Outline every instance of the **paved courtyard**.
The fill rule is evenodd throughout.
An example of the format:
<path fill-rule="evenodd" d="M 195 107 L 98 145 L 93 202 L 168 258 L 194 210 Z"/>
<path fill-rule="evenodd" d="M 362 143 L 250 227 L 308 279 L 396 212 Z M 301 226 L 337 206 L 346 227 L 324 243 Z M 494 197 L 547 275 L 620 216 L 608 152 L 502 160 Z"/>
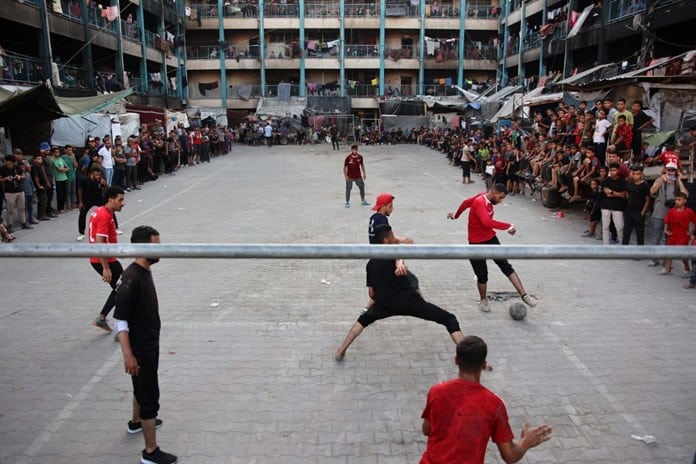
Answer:
<path fill-rule="evenodd" d="M 425 447 L 420 417 L 430 385 L 456 376 L 454 348 L 443 327 L 406 317 L 376 322 L 352 345 L 343 363 L 335 363 L 333 353 L 366 301 L 365 260 L 234 260 L 166 259 L 153 267 L 163 322 L 160 369 L 162 427 L 157 436 L 162 449 L 178 454 L 182 463 L 385 464 L 417 463 Z M 528 290 L 540 300 L 524 322 L 513 321 L 507 313 L 510 284 L 494 266 L 488 288 L 497 298 L 488 314 L 478 311 L 474 275 L 467 261 L 409 260 L 410 269 L 418 275 L 425 298 L 457 314 L 464 332 L 481 336 L 489 344 L 489 360 L 496 370 L 483 374 L 483 382 L 505 400 L 516 435 L 525 421 L 553 425 L 553 439 L 527 453 L 523 463 L 692 463 L 696 447 L 696 292 L 682 289 L 683 279 L 659 276 L 643 261 L 512 261 Z M 123 369 L 120 349 L 110 336 L 90 326 L 109 291 L 85 259 L 0 259 L 0 463 L 136 463 L 144 444 L 141 436 L 124 431 L 130 415 L 131 384 Z M 166 243 L 365 243 L 370 208 L 361 206 L 354 188 L 351 209 L 344 209 L 342 163 L 348 149 L 336 152 L 324 146 L 235 148 L 230 155 L 147 184 L 143 190 L 128 194 L 119 220 L 125 242 L 136 225 L 156 226 Z M 361 147 L 366 159 L 368 201 L 384 190 L 397 196 L 391 222 L 397 234 L 410 234 L 418 244 L 464 244 L 467 217 L 447 222 L 445 214 L 456 209 L 462 199 L 483 189 L 482 181 L 462 186 L 459 170 L 449 166 L 442 155 L 418 146 Z M 497 218 L 517 224 L 518 235 L 499 234 L 503 244 L 599 244 L 579 237 L 587 225 L 578 214 L 559 219 L 528 197 L 510 196 L 496 209 Z M 77 212 L 19 233 L 18 242 L 75 243 Z M 652 434 L 658 443 L 648 445 L 630 436 Z M 492 443 L 485 462 L 502 463 Z"/>

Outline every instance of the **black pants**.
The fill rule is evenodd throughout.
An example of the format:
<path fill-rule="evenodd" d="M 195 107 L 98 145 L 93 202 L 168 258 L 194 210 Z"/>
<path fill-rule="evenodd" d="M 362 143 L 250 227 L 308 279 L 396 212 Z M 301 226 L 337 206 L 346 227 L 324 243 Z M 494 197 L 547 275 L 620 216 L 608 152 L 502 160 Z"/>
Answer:
<path fill-rule="evenodd" d="M 67 192 L 67 180 L 65 181 L 56 181 L 55 186 L 56 186 L 57 202 L 57 207 L 58 211 L 62 211 L 65 209 L 65 205 Z"/>
<path fill-rule="evenodd" d="M 637 245 L 644 245 L 644 239 L 645 217 L 640 212 L 636 212 L 624 210 L 623 213 L 624 221 L 624 225 L 622 241 L 622 245 L 628 245 L 630 241 L 631 235 L 634 228 L 636 232 L 636 239 Z"/>
<path fill-rule="evenodd" d="M 488 272 L 486 260 L 477 260 L 471 259 L 470 262 L 477 278 L 477 282 L 481 284 L 487 283 L 488 279 Z M 494 260 L 494 261 L 498 266 L 506 277 L 510 276 L 511 274 L 515 272 L 513 268 L 506 259 Z M 470 243 L 470 245 L 499 245 L 500 243 L 496 235 L 494 237 L 485 242 L 475 243 Z"/>
<path fill-rule="evenodd" d="M 105 317 L 106 317 L 113 307 L 114 309 L 116 302 L 116 294 L 115 289 L 118 282 L 123 271 L 123 268 L 118 260 L 109 263 L 109 267 L 111 271 L 112 277 L 109 283 L 112 289 L 100 313 Z M 101 277 L 103 273 L 103 266 L 99 263 L 91 263 L 92 266 Z"/>
<path fill-rule="evenodd" d="M 468 161 L 462 161 L 461 160 L 460 165 L 462 169 L 462 176 L 466 178 L 470 177 L 470 162 Z"/>
<path fill-rule="evenodd" d="M 134 396 L 139 406 L 141 419 L 146 420 L 156 418 L 159 410 L 159 401 L 158 370 L 159 350 L 140 350 L 133 346 L 134 354 L 138 362 L 139 367 L 138 376 L 131 376 L 134 393 Z"/>
<path fill-rule="evenodd" d="M 433 304 L 426 301 L 418 294 L 414 293 L 407 303 L 399 305 L 398 307 L 387 307 L 377 302 L 367 311 L 361 314 L 358 321 L 364 328 L 376 321 L 382 319 L 397 315 L 410 316 L 438 323 L 445 326 L 449 334 L 460 331 L 460 327 L 456 317 L 451 313 Z"/>

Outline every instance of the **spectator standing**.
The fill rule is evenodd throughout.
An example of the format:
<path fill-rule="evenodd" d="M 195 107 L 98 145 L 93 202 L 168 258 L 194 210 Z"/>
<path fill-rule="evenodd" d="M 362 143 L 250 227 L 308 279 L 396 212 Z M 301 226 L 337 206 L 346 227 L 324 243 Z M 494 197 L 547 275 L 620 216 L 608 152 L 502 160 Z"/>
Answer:
<path fill-rule="evenodd" d="M 633 124 L 632 128 L 633 136 L 632 149 L 634 162 L 642 162 L 642 131 L 654 123 L 654 118 L 647 115 L 643 110 L 642 102 L 638 101 L 634 101 L 631 107 L 631 111 L 633 118 Z"/>
<path fill-rule="evenodd" d="M 428 438 L 426 449 L 419 464 L 484 463 L 486 450 L 489 439 L 495 443 L 503 460 L 508 463 L 518 462 L 528 450 L 537 446 L 551 438 L 552 428 L 545 424 L 533 427 L 527 422 L 522 430 L 520 440 L 515 442 L 509 423 L 506 407 L 502 399 L 481 384 L 481 373 L 486 367 L 487 345 L 481 338 L 472 335 L 464 337 L 457 345 L 455 360 L 459 373 L 458 378 L 435 385 L 429 390 L 425 409 L 422 414 L 422 431 Z"/>
<path fill-rule="evenodd" d="M 112 153 L 112 142 L 110 136 L 104 136 L 104 145 L 98 151 L 99 156 L 102 158 L 102 167 L 104 171 L 104 178 L 108 187 L 112 185 L 114 171 L 114 165 Z"/>
<path fill-rule="evenodd" d="M 600 109 L 597 113 L 597 117 L 595 123 L 595 128 L 593 136 L 593 142 L 595 149 L 595 154 L 599 160 L 600 165 L 605 165 L 605 157 L 607 145 L 607 136 L 611 127 L 611 123 L 607 120 L 605 111 Z"/>
<path fill-rule="evenodd" d="M 365 206 L 370 204 L 365 199 L 365 191 L 364 180 L 366 180 L 366 173 L 363 156 L 358 153 L 358 145 L 351 145 L 351 153 L 345 158 L 343 170 L 345 182 L 345 208 L 350 208 L 350 199 L 353 183 L 357 185 L 359 189 L 361 198 L 361 204 Z"/>
<path fill-rule="evenodd" d="M 160 260 L 155 257 L 137 257 L 133 263 L 123 272 L 122 279 L 118 288 L 114 318 L 117 335 L 123 355 L 125 373 L 131 376 L 133 388 L 133 406 L 132 419 L 126 428 L 129 433 L 143 432 L 145 448 L 142 452 L 141 464 L 173 464 L 177 462 L 177 457 L 161 450 L 157 445 L 156 430 L 163 422 L 157 418 L 159 410 L 159 384 L 158 380 L 159 344 L 161 325 L 158 301 L 150 267 Z M 134 229 L 131 236 L 131 243 L 161 243 L 159 234 L 154 228 L 147 226 L 139 226 Z"/>
<path fill-rule="evenodd" d="M 337 124 L 332 124 L 329 131 L 333 150 L 338 150 L 340 149 L 339 144 L 339 131 L 336 125 Z"/>
<path fill-rule="evenodd" d="M 40 221 L 47 221 L 51 219 L 47 215 L 47 191 L 50 187 L 51 189 L 44 164 L 43 154 L 39 153 L 34 157 L 30 172 L 36 192 L 37 200 L 37 219 Z"/>
<path fill-rule="evenodd" d="M 643 177 L 643 165 L 634 165 L 631 169 L 631 174 L 629 182 L 627 184 L 627 198 L 626 207 L 623 212 L 624 220 L 624 227 L 622 245 L 628 245 L 634 228 L 636 232 L 636 241 L 637 245 L 644 245 L 644 239 L 645 217 L 651 202 L 649 188 Z"/>
<path fill-rule="evenodd" d="M 54 195 L 54 177 L 51 160 L 51 156 L 50 154 L 51 148 L 48 142 L 42 142 L 39 147 L 39 151 L 42 156 L 43 162 L 44 170 L 48 183 L 46 190 L 46 212 L 48 217 L 57 217 L 57 213 L 53 208 L 52 203 Z"/>
<path fill-rule="evenodd" d="M 9 232 L 13 232 L 13 224 L 16 215 L 22 229 L 32 229 L 33 227 L 26 223 L 25 204 L 25 200 L 23 183 L 25 176 L 24 170 L 17 165 L 15 156 L 11 155 L 6 155 L 4 161 L 4 165 L 0 167 L 0 181 L 2 184 L 7 212 L 5 223 L 6 227 Z"/>
<path fill-rule="evenodd" d="M 128 161 L 127 157 L 123 150 L 123 145 L 117 145 L 112 148 L 113 154 L 114 173 L 113 184 L 125 190 L 127 186 L 126 181 L 126 164 Z"/>
<path fill-rule="evenodd" d="M 653 184 L 650 189 L 650 193 L 654 201 L 653 207 L 652 220 L 653 240 L 651 245 L 659 245 L 663 237 L 664 225 L 664 219 L 669 209 L 673 206 L 676 193 L 681 192 L 688 195 L 688 191 L 681 178 L 681 173 L 678 171 L 676 162 L 669 162 L 665 167 L 665 171 Z M 658 260 L 651 260 L 648 265 L 652 267 L 660 265 Z"/>
<path fill-rule="evenodd" d="M 38 224 L 40 222 L 34 218 L 34 198 L 36 194 L 36 190 L 31 175 L 31 165 L 25 160 L 21 149 L 15 148 L 13 152 L 16 160 L 16 164 L 21 170 L 24 175 L 24 179 L 22 183 L 25 201 L 25 213 L 26 223 L 32 225 Z"/>
<path fill-rule="evenodd" d="M 610 224 L 612 221 L 617 231 L 617 237 L 623 237 L 624 225 L 624 219 L 623 212 L 628 194 L 626 181 L 619 176 L 619 163 L 612 163 L 609 167 L 609 175 L 600 185 L 603 194 L 600 200 L 600 205 L 602 216 L 602 231 L 603 243 L 606 245 L 610 244 L 611 233 L 610 230 Z"/>
<path fill-rule="evenodd" d="M 76 173 L 78 164 L 74 152 L 74 148 L 70 145 L 66 145 L 62 157 L 63 160 L 68 169 L 66 173 L 67 178 L 66 191 L 66 209 L 71 210 L 77 207 L 77 177 Z"/>
<path fill-rule="evenodd" d="M 686 206 L 687 194 L 680 192 L 675 193 L 674 206 L 667 213 L 664 220 L 664 232 L 667 237 L 667 246 L 684 246 L 693 241 L 693 229 L 690 229 L 690 224 L 696 225 L 696 212 L 692 209 Z M 671 273 L 672 263 L 672 258 L 665 259 L 665 266 L 658 274 L 663 275 L 667 275 Z M 691 274 L 691 270 L 688 259 L 683 260 L 684 267 L 683 278 L 690 278 Z"/>
<path fill-rule="evenodd" d="M 272 146 L 272 142 L 273 130 L 270 120 L 263 129 L 263 131 L 267 146 L 270 147 Z"/>
<path fill-rule="evenodd" d="M 69 170 L 65 162 L 62 158 L 59 147 L 54 147 L 51 151 L 51 166 L 55 183 L 57 199 L 57 209 L 59 213 L 64 213 L 68 210 L 65 209 L 67 193 L 67 185 L 68 181 L 67 174 Z"/>

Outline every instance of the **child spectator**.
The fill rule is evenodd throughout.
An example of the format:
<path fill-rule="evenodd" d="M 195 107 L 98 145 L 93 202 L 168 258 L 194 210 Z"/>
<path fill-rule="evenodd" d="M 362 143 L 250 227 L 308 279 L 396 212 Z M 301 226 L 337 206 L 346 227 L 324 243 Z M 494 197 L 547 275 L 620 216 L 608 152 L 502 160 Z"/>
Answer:
<path fill-rule="evenodd" d="M 588 230 L 581 237 L 601 239 L 601 235 L 595 235 L 597 226 L 601 218 L 601 211 L 599 207 L 600 189 L 599 181 L 593 178 L 590 182 L 590 186 L 591 192 L 586 202 L 586 209 L 589 213 L 590 217 L 590 222 Z"/>
<path fill-rule="evenodd" d="M 495 167 L 493 163 L 493 159 L 491 157 L 487 157 L 486 163 L 483 174 L 483 178 L 486 186 L 486 190 L 490 190 L 493 184 L 493 176 L 495 173 Z"/>
<path fill-rule="evenodd" d="M 686 207 L 687 195 L 682 192 L 676 192 L 674 202 L 674 207 L 669 210 L 664 219 L 664 233 L 667 237 L 667 246 L 673 246 L 688 245 L 690 240 L 689 233 L 690 223 L 696 224 L 696 213 L 690 208 Z M 665 259 L 665 267 L 657 274 L 662 275 L 667 275 L 671 273 L 672 259 Z M 683 278 L 690 278 L 691 270 L 688 259 L 683 260 L 684 267 Z"/>

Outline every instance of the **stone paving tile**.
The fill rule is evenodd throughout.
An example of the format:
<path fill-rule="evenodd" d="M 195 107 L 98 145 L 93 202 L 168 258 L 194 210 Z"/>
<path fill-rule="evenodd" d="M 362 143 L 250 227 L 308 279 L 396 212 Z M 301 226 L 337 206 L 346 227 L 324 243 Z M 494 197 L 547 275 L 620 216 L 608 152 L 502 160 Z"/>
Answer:
<path fill-rule="evenodd" d="M 180 455 L 180 462 L 233 463 L 387 464 L 419 461 L 427 440 L 420 432 L 420 417 L 430 385 L 456 376 L 453 347 L 445 332 L 435 324 L 400 317 L 378 322 L 365 331 L 338 365 L 332 354 L 366 302 L 364 260 L 236 260 L 166 259 L 153 269 L 159 294 L 163 324 L 160 376 L 163 427 L 157 436 L 162 448 Z M 479 334 L 487 341 L 494 372 L 484 374 L 483 382 L 506 401 L 515 433 L 527 421 L 553 424 L 555 438 L 525 456 L 529 463 L 691 463 L 696 419 L 695 294 L 680 290 L 681 278 L 655 276 L 656 270 L 636 261 L 513 261 L 529 292 L 541 300 L 521 324 L 507 317 L 507 302 L 493 302 L 489 315 L 477 310 L 473 273 L 467 261 L 409 260 L 427 299 L 456 313 L 465 332 Z M 137 462 L 143 439 L 124 432 L 130 413 L 130 381 L 123 371 L 119 345 L 89 325 L 108 292 L 84 259 L 2 259 L 0 267 L 0 463 L 106 463 Z M 234 154 L 146 185 L 144 190 L 128 194 L 124 210 L 119 217 L 126 241 L 131 228 L 147 222 L 160 230 L 164 243 L 364 243 L 370 209 L 355 202 L 350 209 L 343 209 L 342 156 L 320 147 L 235 148 Z M 458 171 L 446 165 L 442 156 L 418 146 L 365 147 L 368 200 L 385 190 L 397 195 L 391 222 L 397 233 L 410 235 L 419 243 L 464 243 L 466 222 L 443 219 L 467 196 L 480 191 L 482 183 L 462 187 Z M 496 216 L 519 226 L 516 237 L 500 234 L 503 244 L 549 243 L 596 244 L 579 238 L 587 223 L 576 213 L 559 220 L 528 197 L 511 197 L 497 207 Z M 69 214 L 19 235 L 19 242 L 74 242 L 76 214 Z M 506 296 L 513 288 L 493 266 L 488 290 Z M 658 443 L 650 446 L 629 438 L 632 433 L 656 435 Z M 492 442 L 485 462 L 502 463 Z"/>

